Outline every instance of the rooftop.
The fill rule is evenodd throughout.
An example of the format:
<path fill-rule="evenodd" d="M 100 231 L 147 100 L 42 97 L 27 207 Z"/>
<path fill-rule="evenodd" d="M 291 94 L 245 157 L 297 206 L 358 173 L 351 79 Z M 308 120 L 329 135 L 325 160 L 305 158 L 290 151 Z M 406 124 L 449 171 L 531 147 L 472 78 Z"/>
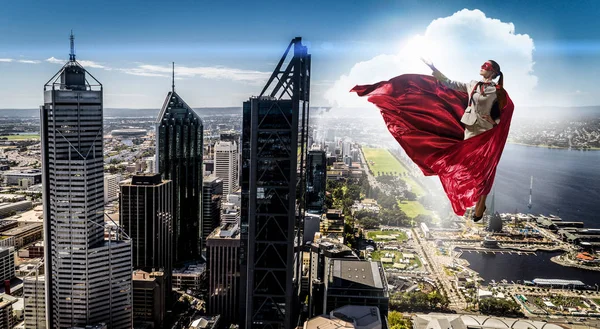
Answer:
<path fill-rule="evenodd" d="M 8 236 L 15 236 L 26 232 L 32 230 L 40 229 L 41 230 L 43 226 L 43 225 L 42 221 L 38 223 L 28 223 L 24 225 L 5 231 L 1 233 L 1 235 Z"/>
<path fill-rule="evenodd" d="M 351 287 L 358 284 L 358 285 L 367 286 L 378 289 L 384 289 L 382 277 L 383 272 L 379 270 L 381 266 L 379 262 L 372 261 L 350 260 L 337 260 L 333 260 L 333 281 L 330 286 L 343 287 Z"/>

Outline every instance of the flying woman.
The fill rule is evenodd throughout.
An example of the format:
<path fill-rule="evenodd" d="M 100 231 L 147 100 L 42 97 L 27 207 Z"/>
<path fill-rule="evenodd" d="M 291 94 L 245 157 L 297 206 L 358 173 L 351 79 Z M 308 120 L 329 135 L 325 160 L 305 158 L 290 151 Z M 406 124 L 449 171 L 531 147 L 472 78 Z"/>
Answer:
<path fill-rule="evenodd" d="M 356 86 L 351 90 L 361 96 L 369 96 L 368 100 L 378 106 L 389 130 L 408 155 L 427 176 L 438 175 L 455 213 L 460 216 L 464 215 L 466 209 L 476 205 L 473 215 L 473 221 L 480 221 L 486 209 L 485 202 L 493 184 L 495 174 L 508 134 L 514 106 L 503 87 L 503 75 L 498 64 L 490 59 L 482 65 L 479 73 L 483 80 L 463 83 L 450 80 L 432 65 L 428 64 L 432 69 L 434 77 L 412 74 L 402 75 L 389 80 L 370 85 Z M 499 77 L 497 84 L 492 80 Z"/>

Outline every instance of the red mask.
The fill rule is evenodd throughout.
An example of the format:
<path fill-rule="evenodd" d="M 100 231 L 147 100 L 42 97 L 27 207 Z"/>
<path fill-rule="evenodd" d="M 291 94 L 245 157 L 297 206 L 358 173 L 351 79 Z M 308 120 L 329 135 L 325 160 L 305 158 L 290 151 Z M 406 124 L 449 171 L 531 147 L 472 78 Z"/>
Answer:
<path fill-rule="evenodd" d="M 481 69 L 488 71 L 496 72 L 495 71 L 495 70 L 491 64 L 487 62 L 485 62 L 481 67 Z"/>

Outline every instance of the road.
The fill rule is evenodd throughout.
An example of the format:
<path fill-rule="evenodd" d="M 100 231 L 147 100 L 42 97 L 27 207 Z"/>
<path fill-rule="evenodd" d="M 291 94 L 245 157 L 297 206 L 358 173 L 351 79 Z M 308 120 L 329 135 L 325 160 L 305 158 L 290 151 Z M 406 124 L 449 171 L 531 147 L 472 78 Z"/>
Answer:
<path fill-rule="evenodd" d="M 419 246 L 421 251 L 424 255 L 434 277 L 438 279 L 443 285 L 450 303 L 449 308 L 458 311 L 466 309 L 467 305 L 465 298 L 458 291 L 454 284 L 454 278 L 450 278 L 447 276 L 442 264 L 435 254 L 435 247 L 430 246 L 428 241 L 421 239 L 417 231 L 413 228 L 412 232 L 415 240 Z"/>

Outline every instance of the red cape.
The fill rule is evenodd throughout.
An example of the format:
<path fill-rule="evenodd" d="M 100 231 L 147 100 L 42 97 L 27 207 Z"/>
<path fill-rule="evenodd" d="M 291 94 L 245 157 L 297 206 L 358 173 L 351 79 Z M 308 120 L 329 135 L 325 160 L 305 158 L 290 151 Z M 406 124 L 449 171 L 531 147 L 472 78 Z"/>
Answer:
<path fill-rule="evenodd" d="M 509 131 L 514 105 L 508 96 L 506 105 L 501 111 L 500 123 L 496 127 L 464 141 L 464 126 L 460 121 L 468 102 L 468 94 L 453 90 L 444 86 L 431 76 L 408 74 L 371 85 L 356 86 L 351 90 L 361 96 L 368 96 L 368 100 L 376 105 L 380 110 L 388 129 L 409 156 L 427 176 L 438 175 L 455 213 L 460 216 L 464 215 L 466 209 L 476 204 L 480 196 L 488 194 L 492 187 L 497 167 L 503 151 Z"/>

